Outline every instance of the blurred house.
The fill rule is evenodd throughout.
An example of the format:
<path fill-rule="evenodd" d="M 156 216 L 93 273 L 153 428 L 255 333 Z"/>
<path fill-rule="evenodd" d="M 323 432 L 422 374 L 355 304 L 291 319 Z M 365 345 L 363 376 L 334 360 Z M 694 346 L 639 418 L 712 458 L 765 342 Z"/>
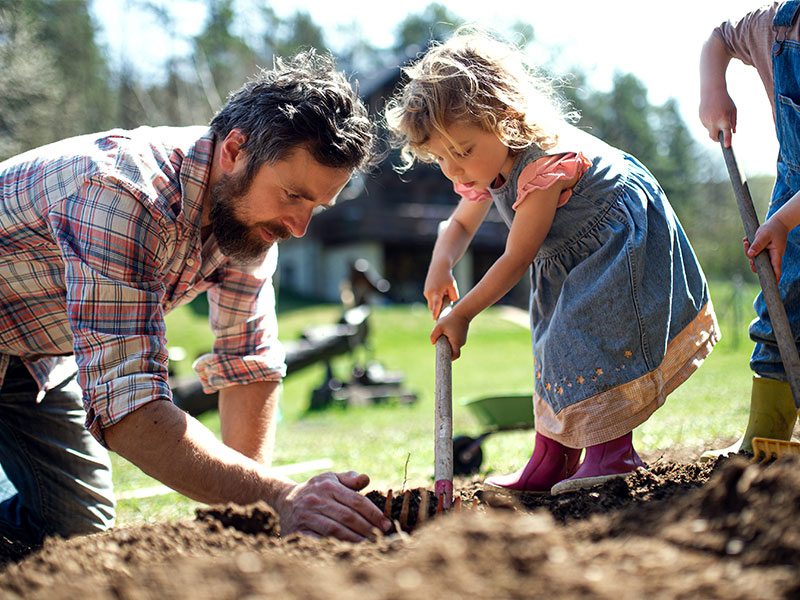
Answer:
<path fill-rule="evenodd" d="M 396 302 L 423 302 L 422 289 L 439 224 L 450 216 L 458 200 L 450 182 L 434 166 L 419 164 L 403 175 L 396 173 L 392 166 L 399 163 L 398 152 L 392 151 L 375 172 L 356 178 L 344 189 L 335 206 L 315 216 L 303 238 L 286 240 L 280 244 L 279 278 L 281 286 L 301 295 L 333 302 L 339 301 L 339 284 L 348 277 L 353 262 L 363 258 L 392 285 L 387 297 Z M 466 293 L 503 251 L 507 230 L 494 206 L 455 271 L 461 294 Z M 390 97 L 399 80 L 400 69 L 387 69 L 360 83 L 360 92 L 370 111 L 379 121 L 386 99 Z M 527 308 L 529 286 L 526 278 L 503 300 Z"/>

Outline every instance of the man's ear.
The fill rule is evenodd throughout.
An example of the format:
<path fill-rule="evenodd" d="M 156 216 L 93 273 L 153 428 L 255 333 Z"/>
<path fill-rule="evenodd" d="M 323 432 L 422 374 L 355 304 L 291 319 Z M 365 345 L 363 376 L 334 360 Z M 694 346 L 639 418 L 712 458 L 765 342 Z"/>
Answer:
<path fill-rule="evenodd" d="M 222 142 L 220 157 L 220 164 L 224 171 L 230 173 L 234 171 L 237 161 L 242 163 L 246 162 L 245 151 L 239 148 L 247 141 L 247 136 L 237 128 L 233 128 Z"/>

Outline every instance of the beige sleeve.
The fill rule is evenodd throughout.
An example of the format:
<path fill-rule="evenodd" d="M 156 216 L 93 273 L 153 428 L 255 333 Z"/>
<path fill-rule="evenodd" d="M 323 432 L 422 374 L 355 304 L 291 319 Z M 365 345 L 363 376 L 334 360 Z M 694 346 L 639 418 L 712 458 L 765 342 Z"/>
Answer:
<path fill-rule="evenodd" d="M 772 100 L 773 92 L 772 57 L 771 50 L 775 35 L 773 30 L 772 23 L 780 2 L 773 2 L 748 13 L 740 19 L 727 21 L 723 23 L 713 31 L 713 35 L 722 41 L 730 56 L 756 68 L 768 95 Z"/>

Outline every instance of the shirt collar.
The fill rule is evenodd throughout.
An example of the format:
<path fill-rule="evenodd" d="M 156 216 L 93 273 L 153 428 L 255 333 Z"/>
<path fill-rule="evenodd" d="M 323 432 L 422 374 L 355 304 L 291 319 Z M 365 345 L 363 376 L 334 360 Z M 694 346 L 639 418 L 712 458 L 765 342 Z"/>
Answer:
<path fill-rule="evenodd" d="M 182 214 L 184 220 L 195 227 L 199 233 L 202 215 L 203 201 L 208 189 L 214 150 L 214 136 L 211 129 L 207 129 L 205 133 L 189 148 L 180 169 L 180 181 L 182 189 L 182 201 L 183 205 Z"/>

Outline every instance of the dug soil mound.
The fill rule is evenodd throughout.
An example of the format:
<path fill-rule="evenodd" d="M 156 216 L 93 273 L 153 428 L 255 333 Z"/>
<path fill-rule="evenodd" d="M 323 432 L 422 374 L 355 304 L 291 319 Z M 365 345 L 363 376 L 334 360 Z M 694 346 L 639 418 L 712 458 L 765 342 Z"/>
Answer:
<path fill-rule="evenodd" d="M 405 531 L 360 544 L 294 536 L 280 537 L 278 519 L 266 504 L 243 507 L 214 507 L 199 511 L 196 518 L 158 524 L 121 527 L 107 533 L 69 540 L 48 540 L 42 550 L 0 568 L 0 597 L 108 599 L 168 598 L 217 599 L 240 598 L 366 599 L 475 598 L 675 598 L 768 599 L 800 597 L 800 461 L 785 459 L 766 468 L 738 457 L 704 465 L 658 461 L 630 477 L 584 491 L 557 496 L 510 495 L 484 492 L 477 481 L 459 480 L 456 491 L 464 498 L 462 509 L 418 522 L 419 494 Z M 383 508 L 386 496 L 373 490 L 369 497 Z M 396 495 L 391 502 L 395 519 L 402 503 Z"/>

